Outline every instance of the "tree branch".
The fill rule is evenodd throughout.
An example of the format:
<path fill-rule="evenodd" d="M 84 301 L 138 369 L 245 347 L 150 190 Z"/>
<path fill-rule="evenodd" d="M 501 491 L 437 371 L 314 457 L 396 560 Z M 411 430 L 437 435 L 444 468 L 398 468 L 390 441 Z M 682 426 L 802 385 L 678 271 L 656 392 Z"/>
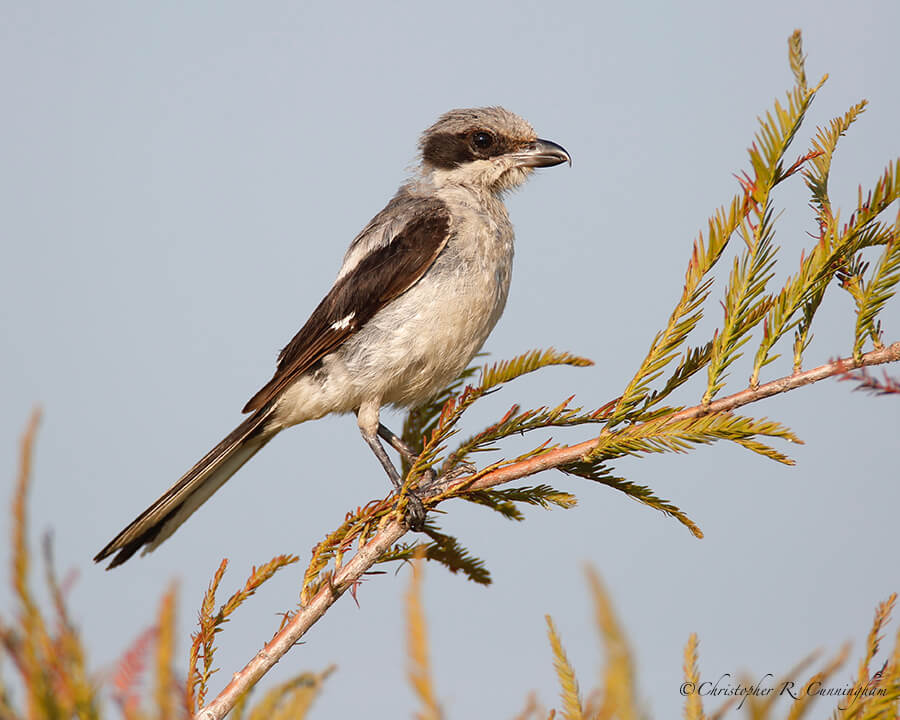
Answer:
<path fill-rule="evenodd" d="M 794 373 L 755 388 L 749 388 L 705 405 L 701 404 L 672 414 L 669 419 L 673 421 L 716 413 L 727 412 L 751 403 L 863 367 L 900 361 L 900 341 L 888 346 L 863 354 L 858 363 L 851 357 L 836 360 L 813 369 Z M 534 474 L 538 472 L 581 460 L 598 443 L 598 437 L 575 445 L 561 447 L 536 457 L 487 473 L 469 486 L 473 490 L 485 489 Z"/>
<path fill-rule="evenodd" d="M 390 520 L 347 562 L 338 569 L 329 582 L 306 604 L 289 621 L 244 668 L 235 674 L 229 683 L 212 702 L 197 712 L 194 720 L 221 720 L 234 706 L 237 700 L 286 654 L 344 592 L 351 588 L 409 529 L 406 523 L 398 520 Z M 851 358 L 840 359 L 810 370 L 799 372 L 709 403 L 687 408 L 671 415 L 671 421 L 729 411 L 754 402 L 863 367 L 900 361 L 900 341 L 862 355 L 858 361 Z M 454 479 L 448 483 L 430 488 L 428 494 L 438 494 L 449 486 L 464 485 L 471 490 L 482 490 L 580 460 L 596 446 L 598 437 L 575 445 L 561 447 L 541 455 L 486 473 L 471 484 L 467 478 Z"/>

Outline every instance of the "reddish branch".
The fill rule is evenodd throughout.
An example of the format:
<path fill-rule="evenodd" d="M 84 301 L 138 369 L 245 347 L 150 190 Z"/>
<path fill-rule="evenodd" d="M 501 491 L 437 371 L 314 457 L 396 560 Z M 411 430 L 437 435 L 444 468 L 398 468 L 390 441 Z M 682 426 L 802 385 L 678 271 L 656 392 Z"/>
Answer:
<path fill-rule="evenodd" d="M 888 375 L 887 371 L 884 371 L 883 380 L 879 380 L 870 374 L 864 369 L 848 372 L 838 379 L 845 381 L 853 381 L 858 383 L 854 391 L 863 391 L 878 395 L 900 394 L 900 380 L 899 380 Z"/>
<path fill-rule="evenodd" d="M 234 675 L 229 683 L 212 702 L 195 715 L 195 720 L 220 720 L 231 710 L 240 696 L 251 688 L 306 632 L 344 592 L 353 587 L 359 580 L 408 530 L 406 523 L 395 520 L 389 522 L 346 563 L 333 576 L 330 583 L 321 589 L 264 647 L 245 667 Z M 841 359 L 810 370 L 798 372 L 755 388 L 750 388 L 710 403 L 686 409 L 672 415 L 670 419 L 676 420 L 729 411 L 754 402 L 860 368 L 900 361 L 900 341 L 889 346 L 864 354 L 857 363 L 851 358 Z M 576 445 L 557 448 L 542 455 L 498 469 L 486 474 L 470 485 L 469 489 L 486 489 L 582 459 L 598 443 L 596 438 Z M 463 478 L 453 483 L 465 484 L 467 480 Z"/>

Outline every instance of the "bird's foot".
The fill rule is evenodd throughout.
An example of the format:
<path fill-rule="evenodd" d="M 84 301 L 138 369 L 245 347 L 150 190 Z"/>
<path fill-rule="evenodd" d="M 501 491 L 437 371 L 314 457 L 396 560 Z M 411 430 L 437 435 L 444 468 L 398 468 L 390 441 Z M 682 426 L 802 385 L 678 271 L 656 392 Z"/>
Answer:
<path fill-rule="evenodd" d="M 428 493 L 436 483 L 438 476 L 437 472 L 431 467 L 429 467 L 424 470 L 416 488 L 421 493 Z"/>
<path fill-rule="evenodd" d="M 412 492 L 407 496 L 406 519 L 410 529 L 415 532 L 419 532 L 424 531 L 427 512 L 421 498 Z"/>
<path fill-rule="evenodd" d="M 419 532 L 424 529 L 427 512 L 422 499 L 427 496 L 431 487 L 435 484 L 437 477 L 437 473 L 433 468 L 429 467 L 423 471 L 414 489 L 410 489 L 407 494 L 407 509 L 406 518 L 411 530 Z"/>
<path fill-rule="evenodd" d="M 429 471 L 428 480 L 420 483 L 419 487 L 431 490 L 436 489 L 440 491 L 445 489 L 457 479 L 472 475 L 478 472 L 478 467 L 473 463 L 467 460 L 463 460 L 439 475 L 430 468 Z"/>
<path fill-rule="evenodd" d="M 442 475 L 442 480 L 449 482 L 468 475 L 473 475 L 478 472 L 478 468 L 476 464 L 468 460 L 461 460 L 450 469 Z"/>

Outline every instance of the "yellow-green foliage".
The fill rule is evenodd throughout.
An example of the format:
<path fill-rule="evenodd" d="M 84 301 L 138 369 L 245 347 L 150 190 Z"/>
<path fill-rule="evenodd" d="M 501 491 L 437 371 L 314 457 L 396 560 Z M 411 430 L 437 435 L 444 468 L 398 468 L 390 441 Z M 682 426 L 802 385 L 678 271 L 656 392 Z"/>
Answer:
<path fill-rule="evenodd" d="M 430 466 L 443 462 L 442 473 L 452 477 L 459 471 L 469 472 L 468 455 L 491 448 L 495 441 L 510 435 L 544 427 L 596 422 L 596 413 L 582 414 L 580 408 L 570 409 L 567 405 L 520 412 L 516 405 L 498 422 L 460 444 L 456 451 L 445 455 L 446 441 L 458 432 L 457 426 L 465 411 L 477 400 L 500 386 L 526 374 L 553 365 L 587 366 L 592 363 L 587 359 L 550 349 L 528 352 L 511 360 L 481 367 L 479 383 L 463 388 L 463 381 L 480 372 L 472 367 L 433 401 L 411 411 L 404 426 L 403 439 L 421 453 L 408 472 L 399 499 L 389 496 L 348 512 L 343 523 L 314 548 L 301 593 L 301 604 L 306 604 L 331 578 L 334 570 L 341 566 L 344 556 L 355 545 L 360 546 L 370 539 L 384 521 L 405 511 L 408 493 L 414 490 Z M 460 497 L 491 508 L 512 519 L 522 519 L 514 503 L 563 507 L 574 506 L 574 497 L 544 485 L 491 492 L 469 492 L 468 485 L 486 472 L 541 453 L 550 448 L 545 444 L 511 460 L 499 461 L 471 475 L 466 483 L 454 485 L 422 498 L 426 508 L 445 500 Z M 473 556 L 453 537 L 442 533 L 432 521 L 424 528 L 431 541 L 424 546 L 425 558 L 440 562 L 453 572 L 461 572 L 476 583 L 489 584 L 490 576 L 482 562 Z M 418 543 L 400 543 L 380 558 L 379 562 L 411 559 L 417 550 Z"/>
<path fill-rule="evenodd" d="M 643 716 L 638 710 L 638 702 L 635 672 L 632 657 L 625 634 L 616 616 L 614 608 L 597 572 L 589 567 L 587 574 L 594 603 L 595 623 L 605 649 L 606 663 L 599 688 L 589 695 L 585 712 L 587 717 L 600 719 L 637 720 Z"/>
<path fill-rule="evenodd" d="M 654 336 L 647 354 L 619 396 L 589 411 L 572 405 L 572 396 L 555 405 L 525 410 L 515 403 L 497 421 L 463 441 L 456 441 L 464 413 L 478 400 L 521 375 L 552 365 L 588 366 L 591 361 L 564 352 L 534 350 L 505 362 L 468 370 L 437 397 L 408 413 L 402 439 L 421 454 L 404 468 L 406 473 L 400 498 L 376 500 L 348 514 L 343 524 L 314 548 L 300 600 L 306 604 L 331 578 L 351 548 L 364 545 L 387 519 L 405 511 L 409 492 L 418 491 L 427 509 L 454 497 L 479 504 L 517 521 L 524 517 L 518 505 L 572 507 L 576 497 L 549 485 L 506 488 L 477 487 L 482 477 L 519 467 L 521 477 L 551 467 L 604 484 L 678 520 L 698 538 L 704 534 L 686 512 L 648 488 L 614 474 L 614 464 L 622 457 L 677 452 L 724 440 L 787 465 L 794 461 L 769 443 L 773 439 L 799 444 L 801 440 L 788 428 L 774 420 L 735 414 L 734 409 L 765 396 L 751 397 L 755 391 L 780 392 L 782 379 L 760 386 L 760 373 L 777 359 L 777 342 L 793 340 L 793 371 L 798 373 L 811 338 L 812 322 L 828 288 L 837 286 L 850 292 L 856 303 L 854 342 L 848 349 L 858 364 L 867 341 L 877 350 L 884 347 L 879 315 L 900 282 L 900 215 L 895 223 L 884 223 L 880 217 L 900 196 L 900 161 L 891 162 L 843 225 L 829 198 L 828 179 L 837 142 L 866 107 L 863 100 L 816 134 L 808 148 L 791 161 L 786 157 L 825 78 L 812 88 L 807 85 L 800 33 L 789 38 L 789 61 L 796 84 L 759 119 L 759 128 L 748 151 L 749 167 L 739 175 L 739 188 L 731 201 L 716 211 L 692 247 L 682 292 L 663 329 Z M 805 177 L 820 230 L 816 244 L 801 254 L 798 271 L 779 288 L 770 288 L 777 256 L 773 195 L 784 181 Z M 483 452 L 501 450 L 503 439 L 541 430 L 556 430 L 586 424 L 600 426 L 592 446 L 567 459 L 537 467 L 548 455 L 571 449 L 548 438 L 525 452 L 477 467 L 476 460 Z M 441 532 L 433 520 L 425 528 L 430 537 L 424 555 L 481 584 L 491 581 L 487 568 L 455 538 Z M 739 238 L 721 300 L 724 316 L 712 336 L 688 343 L 704 314 L 714 283 L 713 273 L 735 238 Z M 717 402 L 730 370 L 755 336 L 757 340 L 749 386 Z M 662 402 L 705 369 L 706 381 L 692 406 L 665 406 Z M 381 561 L 409 560 L 419 545 L 402 542 L 381 557 Z M 882 249 L 870 272 L 860 253 L 870 248 Z M 423 487 L 431 468 L 437 469 L 437 482 Z M 835 375 L 850 368 L 851 364 L 828 371 Z"/>
<path fill-rule="evenodd" d="M 72 580 L 59 581 L 55 572 L 49 540 L 45 543 L 46 582 L 53 605 L 49 616 L 44 614 L 35 599 L 30 580 L 32 557 L 27 540 L 27 498 L 31 477 L 31 462 L 39 417 L 35 411 L 22 438 L 19 470 L 12 499 L 12 582 L 17 608 L 12 618 L 0 617 L 0 653 L 15 671 L 15 687 L 0 674 L 0 720 L 99 719 L 106 716 L 102 700 L 106 689 L 124 720 L 175 720 L 190 717 L 205 693 L 209 678 L 213 672 L 214 638 L 232 613 L 280 568 L 297 561 L 295 556 L 280 556 L 252 571 L 245 585 L 235 593 L 214 613 L 216 590 L 226 567 L 224 560 L 204 598 L 199 629 L 193 638 L 189 676 L 185 678 L 176 672 L 175 606 L 176 594 L 174 585 L 162 596 L 156 624 L 140 633 L 123 655 L 110 675 L 90 671 L 85 647 L 67 608 L 66 598 Z M 304 673 L 269 691 L 253 708 L 248 708 L 246 695 L 232 716 L 238 720 L 302 720 L 333 667 L 317 674 Z M 150 682 L 143 682 L 149 666 L 154 674 Z M 17 691 L 22 692 L 20 701 L 13 698 Z"/>
<path fill-rule="evenodd" d="M 774 420 L 735 414 L 736 408 L 789 389 L 789 381 L 799 377 L 814 318 L 828 289 L 836 286 L 851 292 L 856 308 L 852 362 L 827 367 L 820 376 L 797 379 L 798 385 L 839 374 L 863 363 L 866 342 L 876 350 L 884 349 L 879 315 L 900 282 L 900 217 L 890 224 L 880 217 L 900 196 L 900 161 L 891 162 L 867 194 L 861 191 L 855 210 L 843 225 L 829 197 L 828 184 L 832 158 L 838 142 L 866 107 L 862 100 L 815 135 L 810 146 L 790 161 L 788 153 L 825 78 L 812 88 L 807 83 L 800 31 L 789 37 L 788 54 L 795 85 L 760 118 L 758 129 L 748 151 L 748 165 L 731 200 L 715 212 L 691 248 L 682 292 L 663 329 L 655 335 L 642 362 L 619 396 L 585 412 L 570 396 L 557 404 L 526 410 L 515 404 L 490 426 L 461 441 L 457 440 L 464 413 L 483 397 L 524 374 L 553 365 L 589 366 L 590 360 L 554 350 L 534 350 L 494 366 L 472 367 L 432 400 L 408 412 L 402 439 L 420 454 L 414 461 L 404 460 L 405 475 L 400 496 L 375 500 L 348 513 L 342 524 L 314 548 L 300 597 L 304 605 L 332 581 L 346 554 L 367 544 L 389 520 L 402 518 L 414 491 L 428 510 L 449 499 L 461 499 L 487 507 L 512 520 L 522 520 L 521 504 L 566 508 L 576 504 L 575 496 L 548 485 L 498 488 L 493 486 L 552 467 L 606 485 L 678 520 L 698 538 L 704 534 L 686 512 L 648 488 L 613 474 L 616 460 L 655 453 L 682 453 L 723 439 L 783 464 L 794 464 L 786 454 L 770 445 L 770 441 L 802 442 L 790 429 Z M 820 231 L 815 245 L 800 255 L 798 271 L 779 288 L 770 288 L 779 249 L 775 242 L 774 194 L 784 182 L 805 178 Z M 431 515 L 423 555 L 481 584 L 491 582 L 487 568 L 454 537 L 442 532 Z M 501 451 L 504 439 L 536 431 L 568 428 L 586 424 L 598 425 L 596 438 L 570 447 L 549 438 L 515 457 L 495 459 L 479 468 L 475 461 L 487 451 Z M 731 249 L 733 257 L 720 304 L 725 313 L 713 335 L 688 342 L 702 319 L 713 288 L 715 268 Z M 729 371 L 755 336 L 757 340 L 749 386 L 722 399 Z M 793 374 L 760 385 L 760 373 L 777 359 L 778 341 L 789 343 L 793 332 Z M 689 406 L 667 406 L 662 402 L 704 370 L 707 378 Z M 420 544 L 399 542 L 376 561 L 409 560 L 420 548 Z M 867 363 L 896 361 L 900 345 L 893 345 L 887 355 L 869 358 Z M 860 253 L 871 248 L 881 249 L 870 272 Z"/>
<path fill-rule="evenodd" d="M 622 457 L 664 452 L 684 452 L 696 446 L 726 440 L 781 463 L 794 464 L 790 457 L 768 444 L 770 438 L 799 444 L 799 438 L 788 428 L 771 419 L 740 416 L 712 404 L 725 385 L 728 370 L 741 355 L 756 332 L 758 340 L 749 387 L 731 397 L 747 394 L 734 408 L 752 401 L 751 394 L 760 388 L 760 372 L 777 359 L 776 344 L 793 333 L 793 371 L 801 371 L 804 351 L 810 343 L 812 322 L 828 287 L 838 286 L 849 291 L 856 302 L 855 338 L 851 351 L 857 363 L 868 340 L 876 350 L 883 347 L 878 316 L 900 281 L 900 213 L 895 223 L 885 223 L 879 218 L 900 196 L 900 159 L 889 164 L 868 193 L 860 192 L 856 208 L 843 225 L 828 196 L 830 166 L 838 141 L 866 107 L 863 100 L 816 134 L 809 147 L 791 162 L 785 158 L 825 77 L 812 89 L 807 85 L 800 31 L 788 38 L 789 62 L 795 78 L 794 88 L 759 119 L 759 128 L 748 151 L 750 167 L 739 176 L 739 189 L 730 202 L 715 212 L 694 244 L 686 269 L 683 291 L 664 328 L 652 340 L 649 351 L 619 397 L 590 412 L 570 407 L 571 397 L 554 407 L 523 411 L 515 404 L 501 419 L 444 455 L 440 452 L 455 432 L 461 413 L 491 387 L 485 380 L 527 361 L 525 355 L 492 373 L 482 370 L 482 383 L 459 392 L 461 383 L 442 396 L 443 407 L 435 404 L 413 411 L 408 429 L 429 429 L 415 474 L 444 456 L 443 473 L 464 469 L 470 474 L 465 484 L 452 484 L 431 501 L 458 497 L 486 505 L 513 519 L 518 511 L 500 495 L 468 490 L 468 486 L 486 474 L 566 447 L 547 441 L 511 460 L 500 460 L 478 470 L 470 461 L 475 452 L 496 448 L 502 438 L 528 431 L 593 423 L 602 427 L 593 447 L 576 461 L 557 464 L 562 471 L 603 483 L 677 519 L 699 538 L 703 533 L 684 511 L 647 488 L 614 475 L 612 463 Z M 769 288 L 777 256 L 773 194 L 783 182 L 802 175 L 809 189 L 821 234 L 812 248 L 800 254 L 800 270 L 775 290 Z M 687 341 L 701 319 L 712 289 L 714 269 L 735 237 L 740 239 L 722 297 L 724 317 L 712 336 L 690 346 Z M 661 405 L 662 401 L 704 369 L 707 383 L 695 407 Z M 870 272 L 860 253 L 869 247 L 882 249 Z M 407 433 L 406 440 L 413 445 L 420 439 Z M 566 505 L 575 503 L 574 497 L 566 495 Z"/>
<path fill-rule="evenodd" d="M 546 615 L 546 620 L 548 627 L 548 635 L 554 658 L 554 666 L 560 686 L 560 698 L 562 702 L 562 717 L 566 720 L 584 720 L 585 717 L 580 695 L 579 686 L 573 669 L 566 655 L 558 634 L 550 616 Z"/>
<path fill-rule="evenodd" d="M 423 577 L 424 553 L 419 551 L 412 565 L 412 576 L 407 596 L 407 637 L 409 673 L 409 681 L 422 707 L 416 715 L 417 720 L 440 720 L 443 716 L 436 697 L 429 660 L 426 623 L 421 595 Z"/>
<path fill-rule="evenodd" d="M 223 559 L 212 580 L 202 602 L 199 619 L 199 630 L 192 635 L 187 686 L 188 707 L 195 711 L 204 704 L 210 678 L 215 671 L 213 661 L 215 651 L 214 638 L 220 632 L 232 613 L 281 568 L 299 561 L 296 556 L 280 555 L 258 568 L 253 566 L 250 575 L 243 588 L 237 591 L 214 613 L 215 595 L 227 567 L 227 560 Z"/>
<path fill-rule="evenodd" d="M 808 658 L 771 683 L 772 692 L 731 696 L 711 711 L 705 709 L 703 693 L 695 691 L 702 686 L 697 635 L 690 634 L 684 656 L 684 720 L 711 720 L 724 717 L 726 713 L 743 714 L 750 720 L 798 720 L 802 718 L 823 717 L 823 704 L 830 703 L 834 708 L 830 716 L 834 720 L 895 720 L 898 716 L 898 700 L 900 696 L 900 631 L 895 637 L 893 648 L 886 657 L 878 657 L 881 635 L 897 599 L 893 594 L 887 601 L 878 605 L 856 674 L 850 683 L 835 677 L 837 671 L 844 666 L 850 649 L 846 646 L 804 682 L 795 682 L 813 662 L 814 657 Z M 569 664 L 561 641 L 548 617 L 553 663 L 559 680 L 562 703 L 562 717 L 590 720 L 629 720 L 648 717 L 639 704 L 635 683 L 632 657 L 622 630 L 615 617 L 610 600 L 596 573 L 592 569 L 588 573 L 599 634 L 605 650 L 606 662 L 599 686 L 589 694 L 587 703 L 581 703 L 574 670 Z M 548 717 L 535 703 L 531 703 L 531 712 L 520 716 L 524 719 Z M 740 686 L 749 689 L 754 683 L 749 676 L 741 680 Z M 775 712 L 778 701 L 789 703 L 785 711 Z M 662 717 L 675 717 L 674 708 L 665 710 Z M 825 689 L 841 692 L 836 697 L 824 694 Z"/>
<path fill-rule="evenodd" d="M 0 679 L 0 716 L 3 720 L 102 717 L 100 698 L 101 683 L 88 671 L 83 645 L 65 606 L 66 583 L 58 583 L 48 551 L 47 578 L 53 602 L 54 631 L 34 600 L 28 577 L 31 558 L 27 543 L 27 498 L 33 445 L 38 416 L 34 415 L 23 438 L 20 468 L 13 499 L 12 565 L 14 587 L 20 610 L 12 623 L 0 621 L 0 636 L 4 654 L 11 660 L 24 694 L 23 707 L 17 708 L 8 685 Z M 168 719 L 191 716 L 212 672 L 213 640 L 233 611 L 280 568 L 295 561 L 292 556 L 279 556 L 260 568 L 254 568 L 246 583 L 214 613 L 216 591 L 227 566 L 223 561 L 203 600 L 199 629 L 191 647 L 191 671 L 186 681 L 180 683 L 174 670 L 175 589 L 170 587 L 161 600 L 157 624 L 139 635 L 121 659 L 114 674 L 112 696 L 126 720 Z M 606 651 L 606 664 L 597 687 L 583 701 L 573 666 L 568 662 L 562 641 L 548 615 L 547 622 L 554 667 L 560 684 L 561 718 L 599 720 L 637 720 L 648 716 L 640 707 L 632 655 L 609 598 L 596 572 L 588 573 L 599 637 Z M 900 699 L 900 632 L 887 658 L 879 657 L 882 634 L 897 600 L 895 594 L 878 607 L 852 684 L 838 683 L 843 690 L 832 716 L 835 720 L 869 720 L 897 718 Z M 824 687 L 845 662 L 849 650 L 845 647 L 799 688 L 785 715 L 775 715 L 775 697 L 747 697 L 744 703 L 733 697 L 707 715 L 701 694 L 687 692 L 683 716 L 689 720 L 721 718 L 727 710 L 739 704 L 752 720 L 798 719 L 809 716 L 819 688 Z M 438 720 L 442 717 L 428 658 L 427 629 L 421 600 L 423 548 L 417 549 L 407 601 L 409 678 L 422 707 L 417 716 L 423 720 Z M 235 720 L 296 720 L 304 718 L 333 666 L 320 673 L 303 673 L 269 690 L 251 709 L 246 694 L 234 708 Z M 697 688 L 701 682 L 696 635 L 690 635 L 685 652 L 685 683 Z M 518 719 L 548 718 L 532 695 Z M 152 657 L 154 677 L 151 690 L 142 692 L 142 677 Z M 804 661 L 774 685 L 793 680 L 811 661 Z"/>
<path fill-rule="evenodd" d="M 700 670 L 697 635 L 691 633 L 684 651 L 683 717 L 687 720 L 716 720 L 730 713 L 744 714 L 749 720 L 796 720 L 823 716 L 822 704 L 830 703 L 833 707 L 832 720 L 897 720 L 900 697 L 900 630 L 896 635 L 893 648 L 886 657 L 879 657 L 881 637 L 897 599 L 893 594 L 887 601 L 878 605 L 855 676 L 850 683 L 835 677 L 849 656 L 849 645 L 844 647 L 814 673 L 807 675 L 807 669 L 815 662 L 815 655 L 803 660 L 771 683 L 774 692 L 731 696 L 711 710 L 704 707 L 704 693 L 695 691 L 704 683 Z M 611 600 L 596 571 L 589 567 L 587 574 L 594 610 L 595 624 L 606 662 L 599 675 L 596 687 L 583 696 L 574 669 L 568 659 L 563 642 L 550 616 L 546 617 L 552 662 L 560 688 L 561 710 L 545 710 L 532 692 L 517 720 L 541 720 L 560 717 L 569 720 L 646 720 L 650 717 L 641 704 L 633 657 L 624 631 L 618 620 Z M 407 597 L 407 622 L 410 683 L 422 706 L 416 717 L 422 720 L 439 720 L 442 716 L 428 660 L 427 630 L 421 601 L 422 583 L 422 554 L 413 560 L 413 570 Z M 665 709 L 660 717 L 673 718 L 677 713 L 674 707 Z M 748 676 L 740 680 L 740 687 L 750 688 L 754 681 Z M 822 694 L 825 688 L 842 692 L 836 697 Z M 786 708 L 776 713 L 779 698 Z"/>
<path fill-rule="evenodd" d="M 276 686 L 267 692 L 251 709 L 247 708 L 247 694 L 240 700 L 230 716 L 234 720 L 303 720 L 321 691 L 325 680 L 334 672 L 336 666 L 330 666 L 320 673 L 304 673 Z"/>
<path fill-rule="evenodd" d="M 12 622 L 0 618 L 0 636 L 4 653 L 11 661 L 24 695 L 21 709 L 14 708 L 11 690 L 4 681 L 0 687 L 0 718 L 61 718 L 76 717 L 90 719 L 100 718 L 98 687 L 87 670 L 84 650 L 77 632 L 67 612 L 65 602 L 65 587 L 58 582 L 47 552 L 47 578 L 53 601 L 53 609 L 50 618 L 44 616 L 33 595 L 29 577 L 32 557 L 27 543 L 27 497 L 30 480 L 32 452 L 40 413 L 34 412 L 21 441 L 20 465 L 12 503 L 12 584 L 18 607 Z"/>

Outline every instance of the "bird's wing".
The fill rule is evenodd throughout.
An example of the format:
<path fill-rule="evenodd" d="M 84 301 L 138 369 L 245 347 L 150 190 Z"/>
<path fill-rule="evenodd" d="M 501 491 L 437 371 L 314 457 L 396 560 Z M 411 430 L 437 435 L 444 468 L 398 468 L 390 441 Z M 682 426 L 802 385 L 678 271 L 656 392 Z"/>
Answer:
<path fill-rule="evenodd" d="M 278 396 L 295 380 L 326 354 L 333 351 L 355 333 L 383 307 L 413 286 L 425 273 L 446 245 L 450 232 L 450 214 L 443 202 L 435 199 L 421 199 L 411 210 L 409 220 L 394 231 L 389 241 L 366 254 L 348 271 L 340 276 L 328 294 L 313 312 L 306 323 L 279 355 L 277 369 L 272 379 L 242 408 L 244 413 L 257 410 Z"/>

